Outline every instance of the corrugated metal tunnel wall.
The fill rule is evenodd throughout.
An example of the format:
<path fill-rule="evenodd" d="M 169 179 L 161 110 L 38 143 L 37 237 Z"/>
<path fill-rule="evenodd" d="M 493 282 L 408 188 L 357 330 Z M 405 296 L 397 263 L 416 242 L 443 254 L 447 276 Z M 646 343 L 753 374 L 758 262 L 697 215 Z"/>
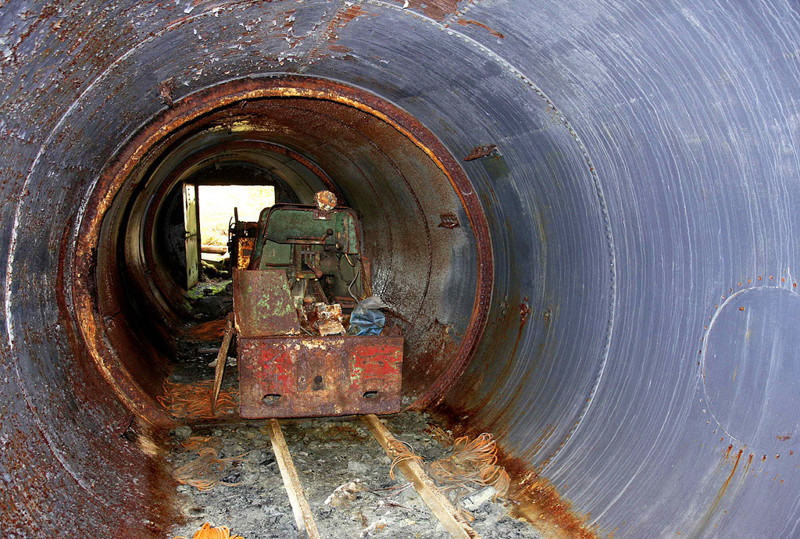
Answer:
<path fill-rule="evenodd" d="M 73 316 L 69 285 L 70 253 L 87 194 L 120 147 L 166 107 L 162 82 L 173 79 L 172 101 L 228 80 L 288 73 L 328 78 L 362 88 L 402 107 L 438 136 L 469 177 L 489 221 L 495 272 L 488 326 L 467 371 L 442 404 L 473 428 L 493 430 L 508 454 L 540 472 L 600 533 L 628 537 L 666 536 L 783 537 L 799 535 L 800 307 L 794 268 L 800 253 L 792 229 L 800 220 L 800 106 L 800 14 L 795 2 L 622 2 L 598 0 L 523 2 L 509 0 L 307 1 L 32 2 L 12 0 L 0 6 L 0 64 L 2 73 L 0 255 L 3 302 L 2 363 L 0 367 L 0 524 L 5 536 L 47 537 L 81 528 L 106 536 L 161 536 L 170 508 L 156 502 L 164 479 L 150 457 L 122 437 L 132 420 L 88 358 Z M 499 155 L 463 162 L 476 146 L 496 144 Z"/>

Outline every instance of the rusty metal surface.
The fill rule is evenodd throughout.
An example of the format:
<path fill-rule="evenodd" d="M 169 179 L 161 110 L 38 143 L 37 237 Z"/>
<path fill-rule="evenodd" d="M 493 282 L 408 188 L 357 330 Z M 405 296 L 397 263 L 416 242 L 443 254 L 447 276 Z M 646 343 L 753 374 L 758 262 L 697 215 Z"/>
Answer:
<path fill-rule="evenodd" d="M 297 312 L 291 294 L 285 270 L 281 269 L 246 270 L 235 268 L 233 272 L 233 295 L 235 322 L 237 334 L 243 338 L 282 335 L 298 335 L 300 331 Z"/>
<path fill-rule="evenodd" d="M 254 237 L 237 237 L 234 241 L 236 242 L 234 250 L 235 253 L 236 267 L 240 269 L 245 269 L 249 266 L 256 240 Z"/>
<path fill-rule="evenodd" d="M 19 0 L 4 3 L 0 15 L 0 194 L 0 258 L 4 305 L 0 373 L 0 530 L 6 535 L 53 536 L 89 527 L 97 536 L 164 537 L 163 495 L 147 490 L 162 480 L 121 434 L 128 409 L 150 419 L 159 416 L 149 388 L 160 362 L 125 329 L 126 321 L 156 315 L 105 298 L 103 314 L 93 315 L 99 289 L 74 290 L 72 280 L 97 274 L 91 245 L 74 257 L 81 221 L 103 213 L 112 200 L 142 186 L 136 177 L 87 206 L 88 191 L 113 181 L 103 175 L 127 142 L 159 132 L 153 118 L 167 110 L 190 114 L 185 101 L 224 81 L 288 72 L 328 77 L 358 86 L 400 106 L 439 138 L 459 160 L 479 144 L 498 143 L 503 156 L 463 162 L 470 181 L 457 188 L 458 196 L 483 205 L 492 246 L 494 294 L 471 295 L 479 278 L 461 237 L 449 243 L 446 234 L 462 232 L 470 218 L 461 208 L 434 205 L 419 184 L 402 194 L 417 154 L 386 144 L 331 136 L 310 150 L 309 157 L 350 182 L 343 195 L 372 213 L 367 229 L 388 238 L 368 247 L 387 255 L 375 264 L 376 287 L 401 303 L 417 333 L 433 330 L 443 350 L 475 360 L 445 401 L 458 420 L 492 432 L 520 462 L 519 474 L 538 470 L 573 509 L 615 537 L 694 536 L 792 537 L 798 533 L 797 440 L 782 420 L 800 415 L 773 378 L 724 370 L 755 363 L 736 343 L 750 334 L 761 359 L 782 381 L 796 379 L 794 355 L 771 353 L 792 340 L 796 280 L 798 211 L 798 12 L 793 2 L 627 2 L 608 0 L 537 3 L 535 11 L 510 0 L 434 0 L 339 2 L 85 2 L 37 3 Z M 420 356 L 406 365 L 411 378 L 453 380 L 466 365 L 457 361 L 447 375 Z M 491 322 L 458 354 L 473 301 L 486 303 Z M 381 209 L 399 209 L 431 225 L 413 228 L 379 219 Z M 278 122 L 274 131 L 294 146 L 304 137 Z M 110 352 L 98 328 L 132 345 Z M 391 282 L 387 277 L 405 266 L 414 268 L 408 282 Z M 416 294 L 430 283 L 434 291 L 425 305 Z M 119 277 L 110 272 L 99 281 L 122 288 Z M 446 243 L 448 257 L 429 247 Z M 81 328 L 74 312 L 88 313 Z M 426 353 L 438 358 L 434 340 Z"/>
<path fill-rule="evenodd" d="M 409 348 L 405 367 L 407 401 L 422 406 L 441 396 L 465 368 L 485 327 L 492 272 L 491 247 L 481 206 L 456 160 L 427 129 L 405 112 L 371 94 L 334 82 L 304 77 L 286 77 L 273 79 L 236 81 L 181 100 L 141 131 L 103 174 L 89 203 L 78 240 L 77 265 L 84 266 L 80 273 L 91 276 L 91 254 L 97 237 L 102 238 L 99 216 L 123 218 L 129 215 L 123 203 L 107 207 L 116 188 L 140 180 L 162 150 L 205 125 L 240 121 L 244 114 L 250 123 L 272 125 L 272 139 L 278 144 L 301 148 L 337 177 L 344 199 L 356 200 L 365 225 L 376 231 L 364 247 L 379 282 L 373 284 L 374 292 L 384 296 L 400 314 Z M 127 299 L 119 295 L 121 277 L 110 273 L 99 279 L 102 291 L 123 308 L 133 297 L 146 312 L 159 271 L 149 272 L 139 265 L 142 246 L 140 229 L 129 226 L 123 238 L 132 273 L 126 277 L 139 286 Z M 115 344 L 102 339 L 103 326 L 97 322 L 90 287 L 78 279 L 75 293 L 84 332 L 91 336 L 95 357 L 114 353 Z M 418 355 L 418 350 L 432 350 L 428 329 L 435 322 L 449 327 L 447 353 Z M 437 227 L 442 208 L 459 215 L 462 226 L 450 229 Z M 372 167 L 385 172 L 365 174 L 359 162 L 341 158 L 359 148 Z M 132 389 L 120 387 L 134 407 L 151 396 L 142 396 L 134 384 Z M 152 330 L 168 338 L 169 312 L 165 312 Z M 123 343 L 121 357 L 135 356 L 136 339 Z M 115 361 L 108 366 L 110 381 L 123 375 Z M 384 177 L 395 177 L 388 198 L 381 184 Z M 99 252 L 112 253 L 113 240 Z M 147 207 L 147 200 L 136 200 L 134 206 Z M 133 322 L 147 324 L 151 320 L 141 316 Z M 153 302 L 163 308 L 163 299 L 156 295 Z M 123 327 L 133 320 L 120 318 Z M 197 117 L 199 125 L 185 123 Z M 408 209 L 414 209 L 413 219 L 409 219 Z"/>
<path fill-rule="evenodd" d="M 297 196 L 305 191 L 309 194 L 320 188 L 334 189 L 330 179 L 319 167 L 304 156 L 288 148 L 251 136 L 213 142 L 191 139 L 181 144 L 189 148 L 173 156 L 154 173 L 154 177 L 141 197 L 142 203 L 135 205 L 131 212 L 144 220 L 143 237 L 147 238 L 158 234 L 159 227 L 164 228 L 164 205 L 176 185 L 202 170 L 215 167 L 226 162 L 245 162 L 261 168 L 271 167 L 279 181 L 278 187 Z M 179 282 L 171 272 L 165 270 L 165 263 L 157 242 L 146 242 L 141 252 L 127 252 L 126 261 L 133 275 L 148 275 L 147 282 L 139 283 L 139 292 L 155 298 L 150 303 L 152 308 L 161 312 L 172 332 L 186 322 L 179 316 L 175 316 L 173 305 L 180 305 L 182 300 Z M 295 168 L 281 165 L 277 160 L 281 157 L 291 163 L 296 163 Z M 218 159 L 221 154 L 225 159 Z"/>
<path fill-rule="evenodd" d="M 467 162 L 492 156 L 499 156 L 499 153 L 495 144 L 480 146 L 475 147 L 470 154 L 464 157 L 463 160 Z"/>
<path fill-rule="evenodd" d="M 240 415 L 245 418 L 334 416 L 373 413 L 379 414 L 397 412 L 401 410 L 401 383 L 403 352 L 403 338 L 377 336 L 239 338 L 238 361 L 240 389 Z"/>

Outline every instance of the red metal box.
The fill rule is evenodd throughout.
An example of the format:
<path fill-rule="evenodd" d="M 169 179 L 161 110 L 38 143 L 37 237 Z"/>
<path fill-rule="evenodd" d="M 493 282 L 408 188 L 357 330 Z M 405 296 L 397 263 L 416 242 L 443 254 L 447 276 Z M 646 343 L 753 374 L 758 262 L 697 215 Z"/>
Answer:
<path fill-rule="evenodd" d="M 282 417 L 304 417 L 394 413 L 401 410 L 401 385 L 403 346 L 403 337 L 365 336 L 331 336 L 321 337 L 299 336 L 281 336 L 277 337 L 238 338 L 238 362 L 240 393 L 240 416 L 247 419 Z"/>

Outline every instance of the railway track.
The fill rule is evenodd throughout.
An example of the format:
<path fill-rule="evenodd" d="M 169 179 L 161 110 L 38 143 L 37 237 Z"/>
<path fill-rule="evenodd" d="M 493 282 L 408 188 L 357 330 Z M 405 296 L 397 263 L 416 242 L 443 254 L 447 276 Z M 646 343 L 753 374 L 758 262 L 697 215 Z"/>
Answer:
<path fill-rule="evenodd" d="M 510 501 L 492 497 L 493 489 L 477 487 L 463 495 L 456 495 L 438 476 L 431 479 L 426 472 L 435 473 L 431 465 L 452 453 L 452 444 L 443 439 L 426 414 L 408 412 L 379 419 L 375 415 L 357 416 L 347 419 L 302 419 L 251 421 L 242 423 L 197 425 L 174 434 L 183 450 L 175 453 L 171 460 L 176 465 L 189 463 L 194 453 L 186 450 L 186 441 L 197 438 L 215 438 L 220 459 L 227 462 L 219 477 L 220 486 L 201 491 L 188 484 L 180 486 L 178 504 L 190 521 L 173 532 L 189 537 L 205 522 L 227 527 L 246 539 L 294 537 L 298 529 L 301 537 L 335 539 L 366 537 L 441 539 L 447 537 L 470 538 L 476 537 L 537 538 L 541 536 L 532 526 L 509 516 Z"/>
<path fill-rule="evenodd" d="M 382 421 L 374 414 L 361 416 L 363 421 L 389 457 L 410 483 L 423 501 L 452 537 L 459 539 L 475 539 L 481 537 L 466 521 L 445 495 L 437 487 L 416 459 L 408 454 L 404 444 L 394 437 Z M 270 419 L 268 423 L 268 430 L 272 445 L 287 492 L 298 529 L 310 539 L 317 539 L 321 537 L 309 505 L 305 497 L 303 489 L 279 423 L 278 419 Z"/>

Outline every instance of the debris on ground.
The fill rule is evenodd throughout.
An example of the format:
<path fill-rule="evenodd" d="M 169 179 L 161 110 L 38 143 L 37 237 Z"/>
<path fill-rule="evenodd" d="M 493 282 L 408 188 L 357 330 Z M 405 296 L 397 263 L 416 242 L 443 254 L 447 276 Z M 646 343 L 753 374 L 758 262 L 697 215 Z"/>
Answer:
<path fill-rule="evenodd" d="M 226 253 L 216 259 L 210 259 L 202 258 L 201 263 L 203 276 L 210 279 L 226 279 L 230 277 L 230 254 Z"/>
<path fill-rule="evenodd" d="M 212 448 L 204 448 L 199 451 L 197 456 L 194 460 L 178 469 L 173 474 L 176 480 L 181 484 L 186 484 L 194 487 L 200 490 L 208 490 L 216 486 L 220 481 L 220 476 L 224 469 L 224 461 L 218 458 L 217 452 Z"/>
<path fill-rule="evenodd" d="M 329 539 L 351 539 L 361 537 L 376 537 L 382 539 L 447 539 L 449 535 L 406 480 L 398 474 L 396 482 L 387 475 L 392 461 L 358 419 L 319 418 L 296 420 L 282 420 L 281 425 L 307 499 L 322 537 Z M 178 485 L 178 500 L 187 522 L 170 533 L 190 536 L 206 521 L 223 522 L 246 539 L 277 539 L 297 536 L 297 530 L 289 500 L 262 421 L 241 421 L 231 424 L 192 424 L 191 431 L 175 429 L 170 459 L 176 468 L 189 463 L 197 454 L 188 450 L 182 443 L 195 444 L 192 437 L 207 436 L 217 439 L 217 455 L 247 455 L 223 471 L 220 480 L 237 486 L 201 491 L 188 485 Z M 494 495 L 482 485 L 476 484 L 476 489 L 463 497 L 463 507 L 472 511 L 475 519 L 470 525 L 485 539 L 537 539 L 542 536 L 529 524 L 511 517 L 512 503 Z M 381 417 L 393 433 L 413 446 L 414 452 L 428 463 L 452 457 L 453 446 L 442 446 L 432 434 L 431 417 L 416 411 Z M 341 486 L 340 493 L 347 491 L 347 502 L 337 506 L 331 497 Z"/>
<path fill-rule="evenodd" d="M 233 415 L 237 412 L 238 402 L 238 389 L 231 387 L 221 390 L 216 403 L 216 413 L 212 412 L 212 396 L 214 380 L 202 380 L 197 382 L 185 384 L 166 380 L 164 384 L 164 395 L 158 397 L 158 401 L 162 404 L 173 417 L 181 419 L 211 419 Z"/>
<path fill-rule="evenodd" d="M 324 505 L 330 505 L 334 507 L 344 507 L 357 499 L 357 493 L 363 491 L 364 489 L 359 478 L 341 485 L 334 490 L 332 494 L 328 496 L 324 502 Z"/>
<path fill-rule="evenodd" d="M 389 471 L 389 475 L 392 480 L 395 480 L 394 468 L 401 463 L 410 460 L 415 460 L 421 463 L 423 462 L 423 458 L 415 453 L 412 447 L 406 442 L 404 442 L 396 438 L 389 440 L 389 448 L 394 456 Z"/>
<path fill-rule="evenodd" d="M 497 490 L 492 486 L 488 486 L 464 498 L 462 505 L 464 509 L 471 512 L 475 511 L 482 505 L 498 495 Z"/>
<path fill-rule="evenodd" d="M 228 355 L 226 359 L 226 367 L 235 367 L 238 365 L 237 358 L 232 356 Z M 218 361 L 216 357 L 211 362 L 207 363 L 206 367 L 216 368 Z M 215 353 L 219 350 L 214 350 Z"/>
<path fill-rule="evenodd" d="M 227 323 L 226 317 L 211 320 L 194 325 L 186 331 L 184 336 L 186 340 L 197 342 L 210 342 L 221 341 L 225 332 Z"/>
<path fill-rule="evenodd" d="M 204 321 L 216 319 L 223 317 L 232 310 L 232 282 L 229 278 L 224 280 L 206 280 L 202 281 L 188 291 L 185 297 L 186 304 L 195 319 L 199 321 Z"/>
<path fill-rule="evenodd" d="M 224 526 L 216 527 L 212 527 L 211 523 L 207 522 L 192 536 L 192 539 L 245 539 L 238 535 L 231 535 L 230 529 Z M 184 536 L 177 536 L 172 539 L 188 539 Z"/>
<path fill-rule="evenodd" d="M 183 426 L 176 427 L 173 432 L 179 439 L 187 439 L 192 436 L 192 430 L 190 426 L 186 425 L 181 425 Z"/>
<path fill-rule="evenodd" d="M 451 431 L 443 429 L 437 425 L 428 425 L 423 431 L 430 436 L 435 440 L 445 447 L 449 447 L 453 445 L 454 440 Z"/>
<path fill-rule="evenodd" d="M 383 531 L 387 527 L 387 523 L 384 519 L 380 519 L 374 522 L 362 530 L 359 535 L 359 538 L 370 537 L 375 535 L 379 532 Z"/>
<path fill-rule="evenodd" d="M 181 444 L 186 450 L 198 452 L 202 449 L 209 447 L 213 448 L 218 451 L 221 449 L 222 443 L 220 439 L 213 436 L 188 436 Z M 174 430 L 178 431 L 184 427 L 180 427 Z"/>
<path fill-rule="evenodd" d="M 497 464 L 497 448 L 491 434 L 484 433 L 472 440 L 467 437 L 461 437 L 455 440 L 452 447 L 452 454 L 448 457 L 432 462 L 427 468 L 427 472 L 441 489 L 454 497 L 453 504 L 460 508 L 463 498 L 476 489 L 489 486 L 493 487 L 496 496 L 502 498 L 507 494 L 510 484 L 510 477 L 503 467 Z"/>
<path fill-rule="evenodd" d="M 192 486 L 202 491 L 209 490 L 220 484 L 232 486 L 237 484 L 224 482 L 220 479 L 224 474 L 227 464 L 236 461 L 241 461 L 244 455 L 234 457 L 220 458 L 218 453 L 223 443 L 217 438 L 209 436 L 194 436 L 181 443 L 184 447 L 198 455 L 195 459 L 174 471 L 173 475 L 178 483 Z"/>

